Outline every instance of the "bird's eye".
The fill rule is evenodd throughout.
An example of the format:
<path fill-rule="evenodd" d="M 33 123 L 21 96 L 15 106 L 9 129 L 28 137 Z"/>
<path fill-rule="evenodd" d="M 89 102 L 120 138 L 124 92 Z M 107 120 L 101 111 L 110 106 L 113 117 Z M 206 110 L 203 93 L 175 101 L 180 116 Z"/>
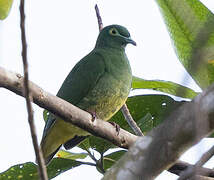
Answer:
<path fill-rule="evenodd" d="M 117 34 L 117 30 L 115 28 L 111 28 L 113 29 L 110 29 L 110 34 L 112 35 L 116 35 Z"/>

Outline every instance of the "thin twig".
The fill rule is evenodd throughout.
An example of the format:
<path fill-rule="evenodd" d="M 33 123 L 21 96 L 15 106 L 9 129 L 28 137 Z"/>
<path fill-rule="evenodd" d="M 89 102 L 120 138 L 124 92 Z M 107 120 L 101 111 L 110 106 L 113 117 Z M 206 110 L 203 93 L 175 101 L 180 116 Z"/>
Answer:
<path fill-rule="evenodd" d="M 24 73 L 24 90 L 26 101 L 28 116 L 28 120 L 30 128 L 33 144 L 36 156 L 37 161 L 39 166 L 38 165 L 38 170 L 40 175 L 40 179 L 43 180 L 47 180 L 48 178 L 44 161 L 41 150 L 40 149 L 38 145 L 37 137 L 34 123 L 33 118 L 33 112 L 31 102 L 32 97 L 30 95 L 28 77 L 28 72 L 27 53 L 27 47 L 25 31 L 25 16 L 24 7 L 25 1 L 23 0 L 21 0 L 20 7 L 20 12 L 21 20 L 20 24 L 21 32 L 22 50 L 22 54 Z"/>
<path fill-rule="evenodd" d="M 89 149 L 85 148 L 85 149 L 90 157 L 96 164 L 97 167 L 101 170 L 104 175 L 105 171 L 103 167 L 103 153 L 101 153 L 101 161 L 97 160 L 93 154 L 91 153 Z"/>
<path fill-rule="evenodd" d="M 97 167 L 96 166 L 96 164 L 94 163 L 88 162 L 78 161 L 82 163 L 81 164 L 93 166 Z"/>
<path fill-rule="evenodd" d="M 137 136 L 144 136 L 141 130 L 136 123 L 132 117 L 126 104 L 124 104 L 121 109 L 122 112 L 125 118 L 129 125 Z"/>
<path fill-rule="evenodd" d="M 212 148 L 207 151 L 207 152 L 202 155 L 202 156 L 193 167 L 189 168 L 181 174 L 180 178 L 178 179 L 180 180 L 184 180 L 188 178 L 189 178 L 195 174 L 199 174 L 198 173 L 197 171 L 211 158 L 214 154 L 214 145 Z M 207 175 L 205 171 L 204 174 L 201 175 Z"/>
<path fill-rule="evenodd" d="M 178 160 L 173 166 L 168 169 L 169 172 L 177 175 L 180 176 L 182 172 L 187 170 L 188 168 L 192 168 L 194 165 L 188 163 L 180 160 Z M 209 177 L 210 177 L 214 178 L 214 170 L 208 168 L 202 167 L 198 169 L 197 174 L 200 175 L 205 174 Z"/>
<path fill-rule="evenodd" d="M 98 22 L 99 31 L 101 31 L 103 28 L 102 18 L 101 18 L 98 6 L 97 5 L 96 3 L 95 8 L 96 14 Z"/>
<path fill-rule="evenodd" d="M 105 172 L 104 167 L 104 165 L 103 167 L 104 163 L 103 160 L 104 156 L 102 155 L 104 155 L 102 151 L 101 155 L 100 160 L 98 164 L 98 166 L 104 175 Z"/>
<path fill-rule="evenodd" d="M 85 149 L 92 160 L 97 163 L 97 161 L 98 161 L 95 157 L 90 151 L 91 150 Z"/>
<path fill-rule="evenodd" d="M 202 155 L 202 156 L 196 164 L 196 166 L 203 166 L 214 154 L 214 145 L 212 148 L 207 151 L 207 152 Z"/>

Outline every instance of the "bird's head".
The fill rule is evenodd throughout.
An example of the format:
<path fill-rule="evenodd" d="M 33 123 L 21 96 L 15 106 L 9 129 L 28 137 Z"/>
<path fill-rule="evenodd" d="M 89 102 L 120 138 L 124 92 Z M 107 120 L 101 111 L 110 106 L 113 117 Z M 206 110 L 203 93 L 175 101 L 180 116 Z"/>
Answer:
<path fill-rule="evenodd" d="M 99 35 L 96 43 L 96 47 L 106 47 L 124 49 L 127 44 L 132 44 L 136 46 L 136 42 L 131 39 L 129 31 L 124 27 L 119 25 L 109 25 L 111 26 L 106 26 L 106 27 L 102 29 Z"/>

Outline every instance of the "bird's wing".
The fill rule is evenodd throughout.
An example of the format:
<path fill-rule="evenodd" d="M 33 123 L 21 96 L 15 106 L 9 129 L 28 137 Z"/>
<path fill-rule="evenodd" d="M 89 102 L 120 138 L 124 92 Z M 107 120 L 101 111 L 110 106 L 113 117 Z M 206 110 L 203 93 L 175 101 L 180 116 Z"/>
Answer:
<path fill-rule="evenodd" d="M 100 78 L 102 77 L 105 72 L 105 65 L 103 57 L 99 54 L 93 51 L 91 53 L 85 57 L 80 61 L 79 61 L 69 74 L 63 83 L 60 89 L 57 94 L 57 96 L 71 103 L 72 104 L 76 105 L 93 89 Z"/>
<path fill-rule="evenodd" d="M 73 105 L 77 105 L 93 88 L 99 80 L 104 74 L 106 70 L 105 63 L 103 57 L 98 53 L 94 51 L 91 52 L 91 53 L 86 56 L 75 65 L 75 66 L 68 75 L 57 94 L 57 96 L 73 104 Z M 50 114 L 46 122 L 46 123 L 43 134 L 43 138 L 47 135 L 48 131 L 55 121 L 56 117 L 50 113 Z"/>

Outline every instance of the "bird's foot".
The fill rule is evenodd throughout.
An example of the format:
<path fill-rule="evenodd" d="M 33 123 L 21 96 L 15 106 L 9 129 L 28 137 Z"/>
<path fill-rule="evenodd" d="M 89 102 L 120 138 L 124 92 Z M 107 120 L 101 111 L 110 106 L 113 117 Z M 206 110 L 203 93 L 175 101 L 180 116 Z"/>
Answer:
<path fill-rule="evenodd" d="M 91 114 L 92 118 L 92 122 L 94 122 L 96 118 L 96 112 L 88 112 Z"/>
<path fill-rule="evenodd" d="M 113 122 L 108 122 L 111 124 L 115 127 L 117 134 L 118 135 L 119 135 L 120 127 L 117 123 Z"/>

